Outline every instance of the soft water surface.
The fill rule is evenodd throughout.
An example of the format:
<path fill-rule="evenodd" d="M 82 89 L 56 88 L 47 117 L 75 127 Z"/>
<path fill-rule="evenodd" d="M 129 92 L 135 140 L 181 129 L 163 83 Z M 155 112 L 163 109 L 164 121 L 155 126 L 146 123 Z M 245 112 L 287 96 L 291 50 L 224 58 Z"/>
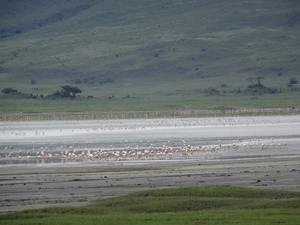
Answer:
<path fill-rule="evenodd" d="M 114 161 L 118 160 L 127 161 L 143 160 L 151 163 L 152 160 L 170 160 L 169 155 L 172 151 L 172 160 L 217 160 L 274 157 L 291 157 L 300 156 L 300 116 L 279 116 L 269 117 L 258 116 L 255 117 L 196 118 L 182 119 L 139 119 L 117 120 L 94 120 L 72 121 L 43 121 L 9 122 L 0 122 L 0 162 L 1 166 L 21 165 L 28 164 L 51 165 L 59 163 L 75 165 L 81 163 Z M 110 157 L 106 159 L 90 159 L 85 155 L 80 162 L 71 159 L 66 162 L 62 162 L 61 157 L 54 154 L 68 153 L 73 152 L 77 155 L 83 152 L 92 154 L 99 149 L 105 152 L 114 152 L 126 149 L 128 153 L 133 150 L 142 153 L 146 150 L 152 150 L 155 154 L 167 146 L 172 147 L 166 154 L 163 159 L 156 156 L 151 159 L 143 156 L 138 159 L 134 157 L 121 158 Z M 181 154 L 181 147 L 189 145 L 195 149 L 194 153 L 188 152 L 188 159 Z M 42 160 L 37 160 L 36 156 L 44 150 L 45 155 Z M 51 164 L 48 154 L 52 154 L 53 159 Z M 31 156 L 31 161 L 27 162 L 27 155 Z M 213 152 L 210 147 L 218 147 Z M 198 150 L 200 145 L 203 151 Z M 267 146 L 262 150 L 262 145 Z M 232 145 L 236 146 L 235 150 Z"/>

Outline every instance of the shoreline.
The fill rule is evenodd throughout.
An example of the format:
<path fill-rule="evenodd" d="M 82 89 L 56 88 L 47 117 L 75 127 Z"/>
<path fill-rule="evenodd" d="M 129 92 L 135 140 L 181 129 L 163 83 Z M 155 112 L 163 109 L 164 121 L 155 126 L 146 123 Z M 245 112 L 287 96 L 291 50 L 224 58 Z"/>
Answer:
<path fill-rule="evenodd" d="M 39 166 L 27 166 L 24 170 L 24 167 L 12 166 L 6 166 L 1 168 L 0 182 L 1 189 L 0 200 L 0 213 L 5 213 L 15 211 L 53 206 L 72 206 L 87 205 L 101 199 L 123 195 L 138 191 L 147 190 L 152 190 L 164 188 L 176 188 L 193 186 L 216 185 L 228 185 L 250 187 L 255 187 L 278 190 L 295 191 L 300 191 L 300 157 L 291 158 L 268 158 L 235 160 L 213 161 L 184 160 L 164 161 L 133 161 L 100 163 L 94 164 L 59 167 Z"/>
<path fill-rule="evenodd" d="M 220 107 L 213 109 L 195 109 L 177 110 L 139 111 L 125 111 L 103 112 L 37 112 L 29 113 L 31 112 L 9 113 L 0 113 L 0 121 L 29 121 L 62 120 L 85 120 L 120 119 L 143 119 L 166 118 L 175 118 L 218 117 L 248 116 L 265 116 L 288 115 L 300 115 L 300 107 L 268 108 L 248 108 Z"/>

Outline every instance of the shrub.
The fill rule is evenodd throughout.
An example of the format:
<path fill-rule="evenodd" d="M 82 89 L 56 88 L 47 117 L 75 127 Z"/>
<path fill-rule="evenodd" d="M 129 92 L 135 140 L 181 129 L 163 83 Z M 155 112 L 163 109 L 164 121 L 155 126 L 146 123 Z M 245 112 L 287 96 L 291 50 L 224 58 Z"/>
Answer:
<path fill-rule="evenodd" d="M 292 85 L 297 83 L 297 79 L 295 77 L 291 77 L 289 83 L 290 84 Z"/>
<path fill-rule="evenodd" d="M 19 91 L 18 90 L 11 88 L 6 88 L 2 90 L 2 93 L 7 94 L 11 93 L 15 93 Z"/>
<path fill-rule="evenodd" d="M 58 91 L 54 92 L 53 94 L 49 95 L 49 97 L 56 98 L 61 98 L 62 97 L 62 93 Z"/>
<path fill-rule="evenodd" d="M 206 93 L 210 95 L 215 95 L 219 93 L 219 91 L 217 89 L 210 87 L 204 91 Z"/>
<path fill-rule="evenodd" d="M 65 85 L 61 87 L 62 89 L 63 98 L 64 97 L 76 97 L 76 94 L 81 93 L 83 92 L 77 87 L 73 87 L 68 85 Z"/>
<path fill-rule="evenodd" d="M 276 88 L 269 88 L 268 91 L 269 89 L 269 93 L 274 94 L 278 93 L 278 89 Z"/>

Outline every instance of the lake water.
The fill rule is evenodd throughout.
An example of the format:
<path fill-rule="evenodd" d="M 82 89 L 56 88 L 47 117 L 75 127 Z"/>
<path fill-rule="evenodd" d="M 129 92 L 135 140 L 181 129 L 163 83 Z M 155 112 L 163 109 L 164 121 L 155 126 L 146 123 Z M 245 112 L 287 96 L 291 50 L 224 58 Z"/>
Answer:
<path fill-rule="evenodd" d="M 259 116 L 253 117 L 192 118 L 154 119 L 103 120 L 54 121 L 0 122 L 1 131 L 0 136 L 0 166 L 15 166 L 26 165 L 45 166 L 61 164 L 66 165 L 71 165 L 95 163 L 102 163 L 110 161 L 132 162 L 142 160 L 150 163 L 154 160 L 218 160 L 272 157 L 291 157 L 300 156 L 300 116 Z M 182 154 L 183 150 L 187 154 Z"/>

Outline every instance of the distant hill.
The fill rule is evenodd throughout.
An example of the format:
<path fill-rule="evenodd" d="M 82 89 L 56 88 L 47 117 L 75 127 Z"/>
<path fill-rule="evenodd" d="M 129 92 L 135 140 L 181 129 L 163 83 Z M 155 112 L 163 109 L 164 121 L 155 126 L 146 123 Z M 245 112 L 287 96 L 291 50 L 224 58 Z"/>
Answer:
<path fill-rule="evenodd" d="M 261 76 L 270 79 L 284 78 L 287 84 L 290 77 L 299 77 L 300 65 L 300 1 L 294 0 L 256 0 L 250 1 L 228 0 L 198 0 L 149 0 L 145 1 L 131 0 L 126 1 L 114 0 L 70 0 L 58 1 L 36 0 L 2 0 L 0 10 L 0 80 L 2 88 L 13 82 L 50 82 L 77 84 L 83 83 L 92 85 L 118 83 L 129 83 L 133 80 L 139 80 L 141 85 L 144 82 L 169 82 L 173 80 L 199 80 L 215 78 L 231 82 L 246 81 L 247 78 Z"/>

